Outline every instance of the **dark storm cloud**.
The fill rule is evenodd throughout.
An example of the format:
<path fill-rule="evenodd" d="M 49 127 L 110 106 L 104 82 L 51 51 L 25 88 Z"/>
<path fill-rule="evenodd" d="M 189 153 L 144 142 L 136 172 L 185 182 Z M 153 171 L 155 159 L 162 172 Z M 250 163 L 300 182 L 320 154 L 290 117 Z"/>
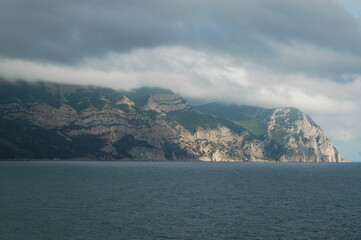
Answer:
<path fill-rule="evenodd" d="M 0 55 L 4 58 L 12 58 L 58 62 L 66 64 L 72 64 L 88 57 L 101 57 L 108 52 L 128 52 L 136 49 L 178 45 L 198 50 L 232 55 L 242 62 L 248 62 L 284 71 L 313 72 L 336 74 L 360 73 L 361 69 L 361 31 L 360 22 L 344 9 L 338 2 L 329 0 L 305 0 L 301 1 L 279 0 L 272 1 L 236 0 L 215 1 L 196 0 L 192 1 L 152 0 L 94 1 L 89 0 L 61 1 L 37 0 L 1 0 L 0 5 Z"/>
<path fill-rule="evenodd" d="M 169 41 L 172 29 L 166 21 L 160 22 L 158 17 L 147 13 L 145 9 L 126 2 L 109 4 L 104 4 L 102 0 L 98 3 L 89 1 L 64 1 L 60 2 L 38 1 L 1 1 L 0 6 L 1 30 L 0 51 L 2 55 L 8 57 L 50 60 L 64 62 L 70 62 L 78 60 L 84 57 L 95 56 L 111 51 L 127 51 L 137 47 L 150 47 L 164 44 Z"/>

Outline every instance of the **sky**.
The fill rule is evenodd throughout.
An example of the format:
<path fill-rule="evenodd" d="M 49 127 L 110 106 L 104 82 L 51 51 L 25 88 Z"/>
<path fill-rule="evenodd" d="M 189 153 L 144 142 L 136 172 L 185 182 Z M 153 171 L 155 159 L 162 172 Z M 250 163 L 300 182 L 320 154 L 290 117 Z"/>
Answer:
<path fill-rule="evenodd" d="M 251 105 L 269 108 L 288 106 L 296 107 L 308 114 L 322 127 L 344 158 L 354 161 L 361 160 L 361 50 L 361 1 L 357 0 L 195 0 L 68 0 L 59 1 L 38 0 L 0 0 L 0 76 L 8 79 L 41 80 L 66 83 L 89 84 L 121 89 L 129 89 L 144 86 L 154 86 L 168 88 L 186 97 L 246 105 Z"/>

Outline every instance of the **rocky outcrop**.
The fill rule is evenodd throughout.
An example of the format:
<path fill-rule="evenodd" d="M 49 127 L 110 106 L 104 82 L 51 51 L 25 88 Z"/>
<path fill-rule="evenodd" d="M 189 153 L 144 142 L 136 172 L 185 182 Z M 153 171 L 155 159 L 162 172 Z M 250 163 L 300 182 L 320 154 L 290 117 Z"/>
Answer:
<path fill-rule="evenodd" d="M 0 108 L 0 158 L 7 159 L 39 158 L 117 160 L 164 160 L 183 161 L 197 160 L 204 161 L 269 161 L 292 162 L 342 162 L 340 155 L 322 130 L 306 115 L 294 108 L 279 108 L 272 110 L 263 110 L 259 108 L 247 108 L 246 112 L 250 117 L 244 126 L 242 121 L 194 110 L 181 96 L 160 90 L 150 89 L 128 92 L 119 92 L 107 89 L 52 84 L 48 83 L 29 86 L 25 83 L 20 84 L 22 91 L 26 90 L 28 94 L 16 94 L 19 84 L 0 82 L 7 91 L 2 93 Z M 246 126 L 258 126 L 257 132 Z M 9 91 L 13 95 L 6 95 Z"/>
<path fill-rule="evenodd" d="M 128 98 L 124 96 L 123 99 L 120 100 L 115 103 L 117 105 L 125 105 L 129 107 L 130 108 L 134 107 L 135 105 L 135 103 Z"/>
<path fill-rule="evenodd" d="M 338 151 L 327 137 L 322 129 L 318 126 L 308 117 L 305 114 L 294 108 L 276 108 L 271 115 L 268 126 L 268 135 L 281 143 L 284 147 L 284 151 L 279 158 L 279 161 L 284 162 L 341 162 L 342 160 Z"/>
<path fill-rule="evenodd" d="M 13 103 L 11 104 L 6 104 L 0 105 L 0 111 L 4 114 L 3 117 L 9 119 L 19 118 L 23 118 L 28 120 L 35 125 L 40 127 L 49 129 L 68 125 L 77 119 L 77 111 L 66 104 L 62 105 L 58 108 L 54 108 L 44 103 L 30 104 L 23 104 Z"/>
<path fill-rule="evenodd" d="M 178 95 L 174 94 L 154 94 L 149 97 L 147 105 L 143 108 L 146 111 L 153 110 L 159 112 L 163 112 L 165 113 L 175 111 L 181 111 L 185 110 L 189 107 L 188 106 L 185 100 Z"/>

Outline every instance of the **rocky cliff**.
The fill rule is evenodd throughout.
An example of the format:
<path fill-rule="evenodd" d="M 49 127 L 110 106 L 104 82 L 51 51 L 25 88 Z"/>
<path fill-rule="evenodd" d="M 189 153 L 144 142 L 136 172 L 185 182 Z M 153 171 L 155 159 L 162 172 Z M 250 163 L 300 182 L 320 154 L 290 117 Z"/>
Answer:
<path fill-rule="evenodd" d="M 303 162 L 307 161 L 316 162 L 340 162 L 341 158 L 337 149 L 333 146 L 331 142 L 326 136 L 323 130 L 318 126 L 307 116 L 305 114 L 294 108 L 276 108 L 271 115 L 268 124 L 268 136 L 269 136 L 275 139 L 284 146 L 284 150 L 278 159 L 279 161 L 286 162 L 290 161 L 295 162 Z"/>
<path fill-rule="evenodd" d="M 333 146 L 320 127 L 315 124 L 310 118 L 295 108 L 264 109 L 260 108 L 211 104 L 200 106 L 196 108 L 188 105 L 185 99 L 167 90 L 150 88 L 142 88 L 127 92 L 102 88 L 42 83 L 11 82 L 0 81 L 0 159 L 83 159 L 106 160 L 163 160 L 240 161 L 323 162 L 338 162 L 342 161 L 339 153 Z"/>

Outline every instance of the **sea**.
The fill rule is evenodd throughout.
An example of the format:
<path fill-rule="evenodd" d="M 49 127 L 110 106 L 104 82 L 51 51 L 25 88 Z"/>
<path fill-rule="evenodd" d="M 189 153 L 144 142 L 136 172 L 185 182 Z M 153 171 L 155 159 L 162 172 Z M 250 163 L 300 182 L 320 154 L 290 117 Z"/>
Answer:
<path fill-rule="evenodd" d="M 149 239 L 202 239 L 206 240 L 241 239 L 361 239 L 361 163 L 243 163 L 213 162 L 109 162 L 35 161 L 31 162 L 0 162 L 0 239 L 5 240 L 81 240 L 100 239 L 105 240 L 132 239 L 136 240 Z"/>

